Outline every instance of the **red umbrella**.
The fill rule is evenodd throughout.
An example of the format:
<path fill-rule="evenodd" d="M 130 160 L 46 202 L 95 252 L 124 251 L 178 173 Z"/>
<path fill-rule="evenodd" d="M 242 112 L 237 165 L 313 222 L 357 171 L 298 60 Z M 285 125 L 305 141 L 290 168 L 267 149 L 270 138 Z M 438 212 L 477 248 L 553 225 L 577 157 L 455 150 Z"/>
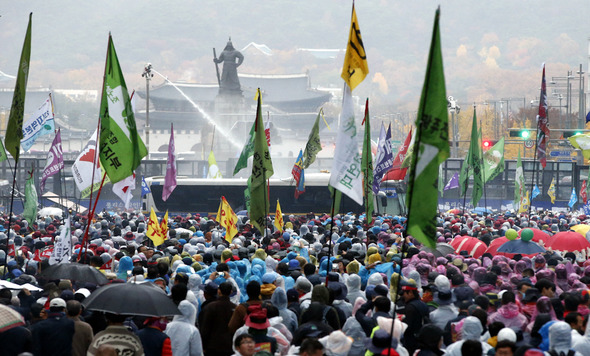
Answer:
<path fill-rule="evenodd" d="M 561 251 L 581 251 L 590 248 L 590 243 L 585 237 L 578 233 L 573 231 L 564 231 L 556 234 L 550 239 L 549 243 L 549 247 L 554 250 Z"/>
<path fill-rule="evenodd" d="M 539 229 L 533 228 L 528 228 L 533 231 L 533 236 L 532 241 L 537 243 L 540 245 L 547 247 L 549 244 L 552 237 L 547 233 Z M 520 237 L 523 230 L 524 229 L 522 229 L 518 231 L 518 235 L 520 239 Z M 541 245 L 541 241 L 543 242 Z"/>
<path fill-rule="evenodd" d="M 485 253 L 489 253 L 493 255 L 494 256 L 498 254 L 497 249 L 503 244 L 509 241 L 509 239 L 504 236 L 495 239 L 491 242 L 488 248 L 486 249 Z"/>
<path fill-rule="evenodd" d="M 474 258 L 478 258 L 483 255 L 487 248 L 486 244 L 476 238 L 467 236 L 462 236 L 451 241 L 451 246 L 455 247 L 455 251 L 458 255 L 462 251 L 467 251 L 469 255 L 473 256 Z M 452 243 L 455 242 L 455 244 Z"/>

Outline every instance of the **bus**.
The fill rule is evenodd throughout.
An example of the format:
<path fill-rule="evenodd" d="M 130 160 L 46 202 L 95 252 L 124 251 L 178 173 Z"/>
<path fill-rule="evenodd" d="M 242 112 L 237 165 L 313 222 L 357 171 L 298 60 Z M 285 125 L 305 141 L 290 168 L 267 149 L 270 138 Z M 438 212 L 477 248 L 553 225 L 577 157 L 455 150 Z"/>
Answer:
<path fill-rule="evenodd" d="M 244 192 L 247 186 L 247 179 L 243 178 L 211 179 L 178 177 L 176 187 L 167 201 L 162 201 L 162 193 L 164 182 L 164 176 L 147 177 L 145 180 L 151 192 L 143 197 L 142 210 L 149 212 L 153 208 L 156 212 L 185 213 L 216 214 L 219 206 L 221 197 L 224 196 L 232 208 L 236 212 L 246 209 L 245 205 Z M 270 212 L 274 214 L 277 198 L 280 203 L 283 214 L 305 215 L 310 212 L 316 214 L 331 213 L 332 198 L 328 186 L 330 173 L 311 173 L 305 175 L 305 192 L 295 199 L 295 182 L 293 178 L 273 178 L 269 179 Z M 346 212 L 360 213 L 364 212 L 364 206 L 359 205 L 347 196 L 342 195 L 340 212 Z"/>

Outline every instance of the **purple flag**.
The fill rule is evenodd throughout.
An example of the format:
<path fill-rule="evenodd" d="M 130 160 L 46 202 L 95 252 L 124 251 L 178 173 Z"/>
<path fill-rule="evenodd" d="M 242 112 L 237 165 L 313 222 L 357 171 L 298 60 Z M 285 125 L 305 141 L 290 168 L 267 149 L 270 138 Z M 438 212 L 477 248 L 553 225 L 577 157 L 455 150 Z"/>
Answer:
<path fill-rule="evenodd" d="M 452 189 L 458 188 L 459 186 L 459 176 L 457 172 L 451 177 L 451 178 L 447 184 L 445 185 L 444 190 L 445 191 Z"/>
<path fill-rule="evenodd" d="M 46 165 L 45 165 L 40 186 L 41 191 L 45 190 L 44 189 L 45 183 L 47 179 L 57 173 L 59 170 L 64 168 L 63 155 L 61 140 L 60 130 L 58 130 L 53 141 L 47 157 Z"/>
<path fill-rule="evenodd" d="M 377 155 L 376 160 L 376 164 L 374 168 L 373 176 L 374 176 L 372 189 L 374 194 L 378 194 L 380 188 L 380 184 L 382 179 L 384 175 L 393 165 L 394 156 L 393 154 L 391 140 L 391 123 L 389 126 L 386 135 L 385 132 L 383 124 L 382 124 L 380 136 L 378 144 Z"/>
<path fill-rule="evenodd" d="M 176 165 L 175 148 L 174 137 L 173 124 L 171 124 L 171 134 L 169 143 L 168 152 L 167 166 L 164 185 L 162 195 L 162 200 L 165 201 L 167 200 L 177 185 L 176 177 L 177 173 Z"/>

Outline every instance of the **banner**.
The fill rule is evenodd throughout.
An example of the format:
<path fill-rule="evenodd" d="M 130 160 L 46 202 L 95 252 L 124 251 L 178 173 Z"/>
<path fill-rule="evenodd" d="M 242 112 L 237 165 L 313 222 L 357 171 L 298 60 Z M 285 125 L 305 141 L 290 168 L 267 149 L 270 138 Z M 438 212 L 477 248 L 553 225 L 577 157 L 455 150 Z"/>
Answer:
<path fill-rule="evenodd" d="M 357 132 L 354 114 L 351 91 L 349 86 L 345 83 L 342 104 L 342 110 L 338 130 L 329 185 L 347 195 L 359 205 L 363 205 L 363 191 L 361 169 L 362 158 L 359 152 L 357 140 Z"/>
<path fill-rule="evenodd" d="M 64 168 L 63 153 L 61 142 L 60 130 L 58 130 L 55 136 L 49 151 L 48 154 L 46 164 L 43 171 L 40 186 L 41 193 L 44 191 L 46 181 L 49 177 L 54 175 Z"/>
<path fill-rule="evenodd" d="M 316 159 L 317 155 L 322 149 L 319 133 L 319 122 L 320 116 L 323 112 L 321 108 L 316 118 L 316 120 L 308 137 L 308 141 L 307 141 L 303 155 L 304 159 L 304 162 L 302 166 L 303 169 L 307 169 Z"/>
<path fill-rule="evenodd" d="M 351 91 L 355 89 L 365 78 L 369 72 L 368 64 L 359 26 L 354 5 L 353 1 L 351 23 L 347 47 L 341 75 L 342 79 L 346 82 Z"/>
<path fill-rule="evenodd" d="M 572 209 L 577 202 L 578 201 L 576 192 L 575 187 L 573 187 L 569 202 L 568 201 L 568 206 Z"/>
<path fill-rule="evenodd" d="M 552 205 L 553 204 L 555 203 L 556 195 L 555 178 L 553 177 L 551 182 L 547 193 L 551 200 Z"/>
<path fill-rule="evenodd" d="M 81 193 L 81 198 L 85 198 L 89 196 L 92 189 L 95 191 L 99 188 L 103 175 L 99 159 L 96 157 L 97 153 L 96 147 L 97 141 L 97 131 L 95 131 L 77 158 L 72 166 L 72 175 L 78 189 Z M 107 175 L 105 179 L 105 184 L 110 181 Z M 96 164 L 93 167 L 94 160 L 96 160 Z M 94 172 L 94 180 L 93 177 L 93 170 Z"/>
<path fill-rule="evenodd" d="M 582 186 L 580 190 L 580 195 L 582 199 L 583 204 L 586 204 L 587 202 L 587 182 L 585 179 L 582 184 Z"/>
<path fill-rule="evenodd" d="M 517 162 L 515 174 L 515 188 L 514 193 L 515 191 L 514 205 L 517 209 L 516 210 L 520 211 L 520 208 L 523 203 L 523 199 L 525 199 L 525 182 L 524 173 L 521 160 L 520 149 L 519 149 L 517 158 Z"/>
<path fill-rule="evenodd" d="M 216 161 L 213 151 L 210 151 L 208 158 L 209 169 L 208 170 L 207 178 L 212 179 L 221 179 L 223 178 Z"/>
<path fill-rule="evenodd" d="M 222 227 L 226 229 L 225 240 L 231 243 L 234 236 L 238 233 L 237 224 L 238 218 L 227 201 L 222 195 L 220 204 L 215 221 L 217 221 Z"/>
<path fill-rule="evenodd" d="M 457 188 L 459 187 L 459 176 L 457 172 L 454 173 L 454 174 L 445 186 L 444 189 L 444 191 Z"/>
<path fill-rule="evenodd" d="M 100 107 L 100 150 L 99 154 L 102 165 L 111 181 L 118 182 L 132 175 L 140 164 L 143 157 L 147 156 L 147 150 L 137 131 L 135 119 L 125 81 L 119 63 L 112 38 L 109 34 L 102 95 Z"/>
<path fill-rule="evenodd" d="M 22 129 L 23 137 L 21 140 L 21 146 L 24 151 L 28 151 L 34 144 L 37 138 L 44 135 L 48 135 L 54 133 L 55 129 L 55 124 L 51 94 L 49 96 L 44 102 L 31 116 L 23 125 Z"/>
<path fill-rule="evenodd" d="M 504 153 L 504 137 L 501 137 L 499 141 L 491 148 L 483 154 L 483 159 L 484 183 L 490 181 L 503 172 L 505 168 Z"/>
<path fill-rule="evenodd" d="M 408 148 L 413 146 L 414 140 L 414 136 L 412 130 L 410 130 L 403 144 L 399 147 L 391 168 L 385 175 L 382 180 L 384 181 L 391 180 L 404 180 L 407 173 L 407 167 L 404 167 L 403 164 L 406 160 L 407 155 L 412 153 L 407 151 L 410 149 Z"/>
<path fill-rule="evenodd" d="M 33 171 L 28 172 L 30 175 L 26 182 L 25 189 L 25 200 L 24 205 L 23 218 L 28 221 L 31 226 L 35 222 L 37 217 L 38 197 L 37 192 L 35 186 L 33 175 Z"/>
<path fill-rule="evenodd" d="M 23 137 L 22 129 L 24 116 L 26 90 L 30 67 L 31 41 L 32 13 L 30 13 L 29 18 L 28 25 L 19 63 L 15 87 L 6 131 L 5 144 L 6 150 L 8 150 L 17 162 L 20 154 L 20 142 Z"/>
<path fill-rule="evenodd" d="M 550 136 L 549 124 L 547 115 L 548 107 L 546 88 L 545 71 L 545 66 L 543 63 L 542 79 L 542 83 L 540 91 L 539 101 L 539 105 L 538 114 L 536 118 L 537 122 L 537 132 L 538 134 L 536 139 L 537 145 L 537 158 L 541 163 L 542 167 L 545 168 L 546 166 L 546 154 L 547 144 L 549 140 Z"/>
<path fill-rule="evenodd" d="M 432 248 L 436 247 L 438 197 L 437 190 L 438 168 L 449 156 L 450 152 L 448 133 L 448 116 L 447 99 L 441 49 L 439 24 L 440 10 L 436 10 L 434 24 L 424 83 L 416 119 L 416 135 L 408 186 L 407 198 L 408 208 L 407 234 L 412 236 L 421 243 Z"/>
<path fill-rule="evenodd" d="M 63 226 L 61 230 L 59 241 L 56 243 L 50 258 L 49 259 L 49 264 L 52 265 L 62 263 L 70 263 L 72 251 L 71 228 L 69 215 L 65 220 Z"/>
<path fill-rule="evenodd" d="M 365 198 L 365 206 L 367 221 L 369 225 L 372 221 L 372 215 L 374 208 L 374 201 L 372 192 L 373 174 L 373 162 L 371 146 L 371 131 L 370 126 L 369 103 L 369 98 L 366 99 L 365 114 L 362 124 L 365 126 L 364 131 L 364 136 L 362 149 L 361 168 L 363 175 L 363 194 Z"/>
<path fill-rule="evenodd" d="M 117 182 L 113 184 L 112 191 L 124 202 L 125 209 L 129 209 L 130 204 L 132 199 L 132 190 L 135 189 L 135 180 L 136 176 L 134 172 L 133 175 L 121 181 Z"/>
<path fill-rule="evenodd" d="M 280 205 L 279 200 L 277 200 L 277 203 L 275 215 L 274 226 L 278 229 L 276 230 L 282 233 L 284 230 L 283 226 L 284 226 L 283 214 L 282 213 Z"/>
<path fill-rule="evenodd" d="M 177 185 L 176 177 L 177 173 L 176 163 L 175 148 L 174 133 L 173 124 L 171 124 L 171 132 L 168 149 L 168 154 L 165 179 L 162 194 L 162 200 L 165 201 L 168 199 Z"/>
<path fill-rule="evenodd" d="M 164 243 L 164 239 L 163 235 L 160 230 L 157 217 L 152 206 L 151 210 L 150 217 L 148 221 L 146 232 L 146 236 L 153 242 L 156 247 Z"/>
<path fill-rule="evenodd" d="M 265 137 L 262 117 L 261 98 L 260 89 L 258 89 L 257 110 L 255 129 L 254 148 L 252 172 L 250 179 L 250 222 L 261 232 L 265 231 L 265 223 L 269 212 L 269 208 L 267 180 L 273 175 L 274 171 L 267 143 Z"/>
<path fill-rule="evenodd" d="M 142 197 L 146 195 L 151 193 L 151 191 L 144 177 L 142 177 L 141 188 L 141 197 Z"/>
<path fill-rule="evenodd" d="M 391 123 L 386 132 L 383 123 L 382 124 L 378 145 L 377 152 L 375 163 L 372 189 L 374 194 L 378 194 L 380 187 L 381 182 L 384 175 L 393 165 L 394 158 L 393 156 L 391 138 Z"/>
<path fill-rule="evenodd" d="M 294 196 L 297 200 L 299 196 L 305 192 L 304 175 L 304 170 L 302 166 L 303 164 L 303 154 L 301 149 L 298 156 L 298 157 L 293 167 L 291 172 L 295 182 L 295 192 Z"/>

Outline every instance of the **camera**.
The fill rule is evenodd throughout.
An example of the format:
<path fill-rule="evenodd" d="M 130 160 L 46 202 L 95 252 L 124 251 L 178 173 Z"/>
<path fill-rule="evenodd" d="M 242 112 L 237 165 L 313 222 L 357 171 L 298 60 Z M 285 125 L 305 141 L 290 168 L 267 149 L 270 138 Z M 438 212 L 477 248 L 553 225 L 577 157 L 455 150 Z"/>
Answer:
<path fill-rule="evenodd" d="M 332 269 L 335 271 L 338 270 L 338 265 L 337 263 L 333 263 L 332 265 Z"/>
<path fill-rule="evenodd" d="M 225 274 L 224 272 L 218 272 L 217 275 L 218 277 L 222 277 L 223 278 Z"/>

